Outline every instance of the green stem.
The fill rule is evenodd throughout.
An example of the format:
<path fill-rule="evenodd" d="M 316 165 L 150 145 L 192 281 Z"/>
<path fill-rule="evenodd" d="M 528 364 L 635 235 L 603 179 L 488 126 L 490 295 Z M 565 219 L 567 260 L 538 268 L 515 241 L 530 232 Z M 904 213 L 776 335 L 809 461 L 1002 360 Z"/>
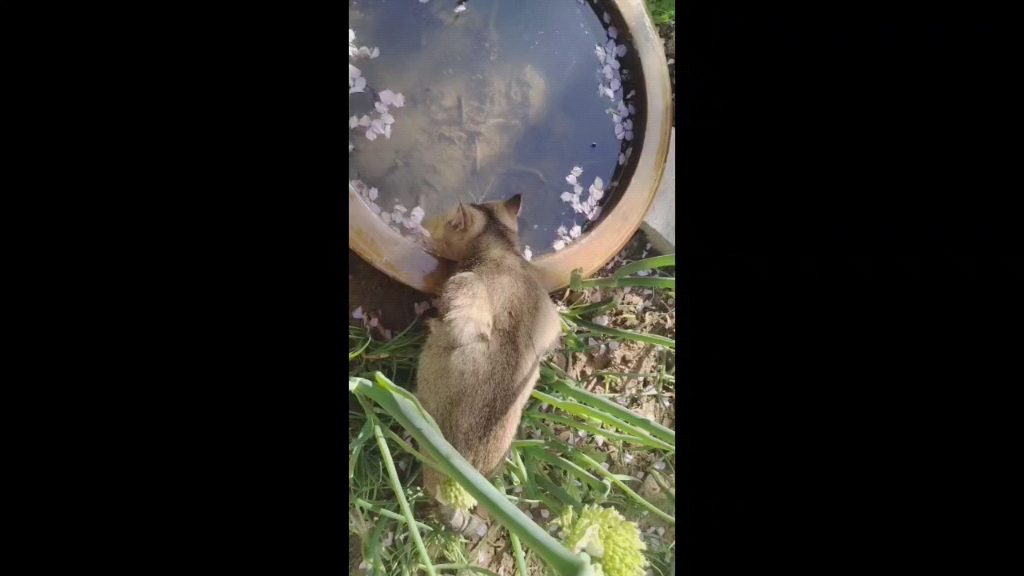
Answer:
<path fill-rule="evenodd" d="M 406 523 L 407 521 L 405 517 L 401 515 L 375 505 L 361 498 L 354 501 L 356 505 L 401 522 Z M 422 530 L 429 531 L 433 529 L 431 527 L 421 523 L 416 522 L 417 527 Z"/>
<path fill-rule="evenodd" d="M 675 519 L 652 504 L 631 489 L 618 479 L 615 475 L 601 467 L 601 465 L 582 452 L 578 451 L 577 455 L 586 462 L 594 467 L 597 472 L 605 477 L 618 486 L 640 504 L 659 517 L 675 525 Z"/>
<path fill-rule="evenodd" d="M 383 460 L 390 478 L 393 491 L 398 501 L 415 544 L 429 576 L 437 576 L 428 555 L 405 495 L 386 441 L 379 425 L 374 425 L 374 433 L 383 456 Z"/>
<path fill-rule="evenodd" d="M 539 459 L 562 468 L 573 474 L 596 490 L 604 491 L 604 485 L 601 481 L 578 465 L 566 459 L 540 450 L 530 449 L 530 454 Z"/>
<path fill-rule="evenodd" d="M 518 537 L 514 533 L 510 532 L 509 534 L 513 549 L 519 575 L 522 576 L 528 576 L 527 567 L 521 544 Z"/>
<path fill-rule="evenodd" d="M 472 565 L 464 564 L 440 564 L 433 567 L 437 570 L 454 570 L 456 571 L 467 570 L 493 576 L 499 576 L 498 574 L 487 569 Z"/>

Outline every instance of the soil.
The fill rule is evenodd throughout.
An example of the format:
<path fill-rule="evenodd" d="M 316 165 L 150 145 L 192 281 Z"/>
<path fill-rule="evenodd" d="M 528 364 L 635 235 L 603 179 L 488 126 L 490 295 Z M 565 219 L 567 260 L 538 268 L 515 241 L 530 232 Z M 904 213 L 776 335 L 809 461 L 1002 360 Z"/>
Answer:
<path fill-rule="evenodd" d="M 379 338 L 385 338 L 384 331 L 389 329 L 392 334 L 396 334 L 408 326 L 416 317 L 414 308 L 415 304 L 430 300 L 430 296 L 404 285 L 388 276 L 363 260 L 350 249 L 348 274 L 349 280 L 349 325 L 362 326 L 364 321 L 354 319 L 350 314 L 360 306 L 366 319 L 372 314 L 378 316 L 378 325 L 375 329 Z"/>

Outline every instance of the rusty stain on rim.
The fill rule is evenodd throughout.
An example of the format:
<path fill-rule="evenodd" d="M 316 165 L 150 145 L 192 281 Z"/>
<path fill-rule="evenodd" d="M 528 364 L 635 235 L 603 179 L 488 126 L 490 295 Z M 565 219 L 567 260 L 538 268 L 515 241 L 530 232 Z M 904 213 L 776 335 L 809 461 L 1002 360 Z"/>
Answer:
<path fill-rule="evenodd" d="M 581 267 L 584 277 L 592 274 L 619 253 L 641 224 L 655 197 L 667 158 L 672 122 L 671 90 L 666 60 L 661 43 L 643 0 L 615 0 L 611 3 L 616 7 L 632 38 L 632 42 L 641 62 L 646 100 L 646 120 L 643 140 L 632 178 L 616 204 L 588 234 L 559 251 L 538 256 L 532 261 L 549 293 L 568 287 L 571 271 Z M 374 214 L 349 184 L 349 247 L 366 261 L 389 276 L 421 292 L 436 294 L 453 269 L 453 263 L 436 257 L 401 236 Z"/>

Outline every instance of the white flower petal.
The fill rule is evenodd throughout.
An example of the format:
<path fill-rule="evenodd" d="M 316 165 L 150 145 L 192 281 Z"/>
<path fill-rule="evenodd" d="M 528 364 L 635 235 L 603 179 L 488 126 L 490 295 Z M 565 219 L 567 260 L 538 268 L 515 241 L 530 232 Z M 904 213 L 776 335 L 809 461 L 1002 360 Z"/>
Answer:
<path fill-rule="evenodd" d="M 383 131 L 384 136 L 389 140 L 391 136 L 391 132 L 392 124 L 385 124 L 384 127 L 384 133 Z"/>
<path fill-rule="evenodd" d="M 377 137 L 377 133 L 371 129 L 367 129 L 365 133 L 366 138 L 370 141 L 374 141 Z"/>
<path fill-rule="evenodd" d="M 611 19 L 610 15 L 608 12 L 604 12 L 603 17 L 603 21 L 607 24 L 609 24 Z"/>
<path fill-rule="evenodd" d="M 618 32 L 617 28 L 613 26 L 610 26 L 607 31 L 608 36 L 614 39 L 617 38 Z"/>
<path fill-rule="evenodd" d="M 378 47 L 374 47 L 371 52 L 370 57 L 372 59 L 376 58 L 379 56 L 380 52 Z"/>
<path fill-rule="evenodd" d="M 352 79 L 357 78 L 361 76 L 361 70 L 356 67 L 350 63 L 349 66 L 349 78 Z"/>
<path fill-rule="evenodd" d="M 382 122 L 386 124 L 390 124 L 394 123 L 394 117 L 390 114 L 385 111 L 381 114 L 380 118 Z"/>
<path fill-rule="evenodd" d="M 581 185 L 577 184 L 575 185 L 574 186 L 574 192 L 577 197 L 578 198 L 581 193 L 582 193 L 583 189 Z"/>
<path fill-rule="evenodd" d="M 623 166 L 626 160 L 626 157 L 624 153 L 620 153 L 619 155 L 618 164 Z"/>
<path fill-rule="evenodd" d="M 359 120 L 358 124 L 363 127 L 369 127 L 371 122 L 371 118 L 367 115 L 363 115 Z"/>
<path fill-rule="evenodd" d="M 391 214 L 387 212 L 382 211 L 380 215 L 382 221 L 386 224 L 390 224 L 391 222 Z"/>
<path fill-rule="evenodd" d="M 575 184 L 577 183 L 576 176 L 573 174 L 569 174 L 571 175 L 566 176 L 566 181 L 571 184 Z"/>
<path fill-rule="evenodd" d="M 396 204 L 394 210 L 403 213 L 409 212 L 407 208 L 400 204 Z"/>
<path fill-rule="evenodd" d="M 574 225 L 569 232 L 570 237 L 576 239 L 574 238 L 578 238 L 581 234 L 581 226 L 577 225 Z"/>
<path fill-rule="evenodd" d="M 628 141 L 632 141 L 633 137 L 633 132 L 629 130 L 625 130 L 625 140 Z"/>
<path fill-rule="evenodd" d="M 581 176 L 583 172 L 582 168 L 578 166 L 574 166 L 571 171 L 572 174 L 577 177 Z"/>
<path fill-rule="evenodd" d="M 363 319 L 363 314 L 362 307 L 360 306 L 352 312 L 352 317 L 356 319 Z"/>
<path fill-rule="evenodd" d="M 356 36 L 354 31 L 353 29 L 349 29 L 349 43 L 354 42 Z"/>
<path fill-rule="evenodd" d="M 388 111 L 388 106 L 384 103 L 379 101 L 374 103 L 374 106 L 377 111 L 381 113 L 387 113 Z"/>
<path fill-rule="evenodd" d="M 461 5 L 457 6 L 454 10 L 455 13 L 459 13 L 463 12 L 467 9 L 465 3 Z"/>
<path fill-rule="evenodd" d="M 379 216 L 381 212 L 381 207 L 374 202 L 370 202 L 369 206 L 371 210 L 375 215 Z"/>
<path fill-rule="evenodd" d="M 565 242 L 562 240 L 556 240 L 553 244 L 553 247 L 557 252 L 565 247 Z"/>
<path fill-rule="evenodd" d="M 613 78 L 612 80 L 611 78 L 610 86 L 611 90 L 616 91 L 620 89 L 621 87 L 621 83 L 617 78 Z"/>
<path fill-rule="evenodd" d="M 571 193 L 566 191 L 561 194 L 561 200 L 564 202 L 569 202 L 571 201 L 573 197 Z"/>
<path fill-rule="evenodd" d="M 627 52 L 627 46 L 623 44 L 624 45 L 618 45 L 616 50 L 617 56 L 621 58 L 625 56 Z"/>
<path fill-rule="evenodd" d="M 604 184 L 602 179 L 599 177 L 595 177 L 594 184 L 595 187 L 599 189 L 603 189 Z"/>
<path fill-rule="evenodd" d="M 530 262 L 532 258 L 532 253 L 529 246 L 526 246 L 523 254 L 525 259 Z"/>

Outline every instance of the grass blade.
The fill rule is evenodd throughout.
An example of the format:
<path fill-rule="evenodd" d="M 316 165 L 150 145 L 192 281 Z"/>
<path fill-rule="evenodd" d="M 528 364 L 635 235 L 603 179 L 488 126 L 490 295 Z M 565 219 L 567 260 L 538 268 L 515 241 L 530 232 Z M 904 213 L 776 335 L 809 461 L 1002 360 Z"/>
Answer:
<path fill-rule="evenodd" d="M 666 267 L 675 267 L 675 254 L 667 255 L 657 256 L 638 261 L 622 266 L 614 273 L 613 277 L 617 278 L 621 278 L 642 270 Z"/>
<path fill-rule="evenodd" d="M 675 349 L 675 341 L 665 337 L 651 334 L 647 334 L 603 326 L 581 319 L 572 320 L 579 326 L 588 330 L 621 339 L 627 339 L 656 345 L 660 345 L 670 349 Z"/>
<path fill-rule="evenodd" d="M 625 422 L 632 424 L 670 444 L 674 449 L 675 439 L 675 432 L 649 418 L 640 415 L 622 406 L 603 397 L 594 394 L 580 387 L 571 385 L 563 380 L 556 380 L 548 384 L 551 388 L 579 402 L 607 412 Z"/>
<path fill-rule="evenodd" d="M 617 433 L 609 430 L 605 430 L 567 418 L 554 414 L 549 414 L 536 411 L 530 411 L 525 413 L 526 416 L 535 420 L 546 420 L 564 425 L 581 430 L 610 439 L 633 443 L 664 450 L 666 449 L 666 445 L 654 439 L 650 439 L 643 437 Z"/>
<path fill-rule="evenodd" d="M 674 445 L 670 444 L 651 435 L 647 432 L 614 416 L 601 411 L 585 404 L 568 402 L 546 394 L 535 389 L 531 394 L 535 398 L 547 403 L 554 407 L 579 416 L 592 418 L 631 434 L 636 437 L 645 439 L 644 444 L 653 447 L 669 452 L 675 452 Z M 605 433 L 598 430 L 598 434 L 605 435 Z"/>
<path fill-rule="evenodd" d="M 596 303 L 581 306 L 569 309 L 568 313 L 577 317 L 585 315 L 598 314 L 607 310 L 613 308 L 619 304 L 619 299 L 616 295 Z"/>
<path fill-rule="evenodd" d="M 639 287 L 660 288 L 675 289 L 675 278 L 659 277 L 628 277 L 616 278 L 612 278 L 595 278 L 580 281 L 580 289 L 599 287 Z"/>

